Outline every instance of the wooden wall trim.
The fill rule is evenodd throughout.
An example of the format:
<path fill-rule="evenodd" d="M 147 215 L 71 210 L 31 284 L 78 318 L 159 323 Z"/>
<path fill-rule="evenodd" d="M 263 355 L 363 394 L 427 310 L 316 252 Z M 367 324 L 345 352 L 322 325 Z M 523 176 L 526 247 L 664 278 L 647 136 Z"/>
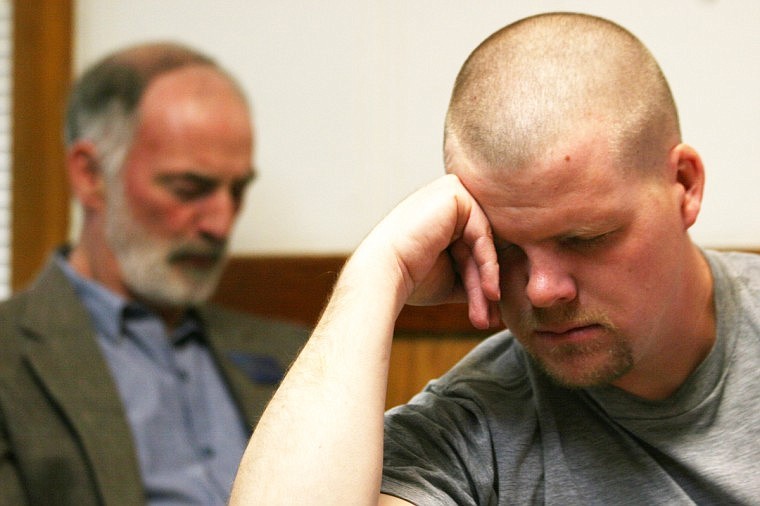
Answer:
<path fill-rule="evenodd" d="M 66 175 L 63 169 L 64 151 L 62 140 L 63 109 L 71 74 L 72 0 L 13 0 L 13 83 L 12 130 L 11 285 L 14 290 L 21 288 L 35 275 L 53 248 L 65 240 L 68 228 L 69 212 L 69 193 Z"/>
<path fill-rule="evenodd" d="M 310 326 L 314 325 L 319 317 L 339 272 L 347 256 L 238 256 L 232 258 L 220 282 L 214 301 L 239 310 L 297 322 Z M 464 303 L 431 307 L 421 307 L 405 306 L 397 320 L 396 331 L 403 333 L 417 333 L 478 336 L 488 334 L 494 331 L 480 331 L 472 327 L 467 316 L 467 309 Z"/>

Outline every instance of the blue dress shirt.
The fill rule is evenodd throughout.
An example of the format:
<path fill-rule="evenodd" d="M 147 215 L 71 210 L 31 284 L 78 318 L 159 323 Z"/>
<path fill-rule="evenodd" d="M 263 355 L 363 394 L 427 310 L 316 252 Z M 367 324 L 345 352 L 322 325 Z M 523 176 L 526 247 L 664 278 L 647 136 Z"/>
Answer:
<path fill-rule="evenodd" d="M 97 283 L 79 276 L 62 256 L 56 259 L 74 285 L 75 290 L 92 318 L 99 343 L 117 386 L 133 436 L 148 505 L 225 504 L 241 457 L 248 440 L 249 433 L 206 344 L 202 323 L 191 309 L 181 324 L 170 335 L 159 317 L 139 304 L 127 301 Z"/>

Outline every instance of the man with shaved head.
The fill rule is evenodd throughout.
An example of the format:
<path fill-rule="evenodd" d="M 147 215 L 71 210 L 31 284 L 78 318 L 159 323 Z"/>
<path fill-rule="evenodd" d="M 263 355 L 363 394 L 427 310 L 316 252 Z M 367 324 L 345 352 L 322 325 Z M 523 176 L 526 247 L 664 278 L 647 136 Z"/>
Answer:
<path fill-rule="evenodd" d="M 225 265 L 228 242 L 246 190 L 255 175 L 253 164 L 254 135 L 248 103 L 234 79 L 208 56 L 175 43 L 150 43 L 121 50 L 96 63 L 75 83 L 69 101 L 65 125 L 66 169 L 83 217 L 79 241 L 56 252 L 33 286 L 0 305 L 0 504 L 136 505 L 141 504 L 225 504 L 249 432 L 307 335 L 296 327 L 230 312 L 207 304 Z"/>
<path fill-rule="evenodd" d="M 232 504 L 413 504 L 422 505 L 571 504 L 750 504 L 760 497 L 756 460 L 760 452 L 760 260 L 756 255 L 701 250 L 687 233 L 700 211 L 705 172 L 698 153 L 682 141 L 675 106 L 667 83 L 651 54 L 634 36 L 612 22 L 584 14 L 554 13 L 525 18 L 494 33 L 470 55 L 456 80 L 445 125 L 444 150 L 447 174 L 405 199 L 365 238 L 346 264 L 320 322 L 262 417 L 244 456 L 233 491 Z M 484 341 L 445 375 L 433 381 L 408 403 L 382 415 L 394 322 L 404 304 L 436 304 L 466 300 L 473 325 L 483 329 L 502 321 L 508 328 Z"/>

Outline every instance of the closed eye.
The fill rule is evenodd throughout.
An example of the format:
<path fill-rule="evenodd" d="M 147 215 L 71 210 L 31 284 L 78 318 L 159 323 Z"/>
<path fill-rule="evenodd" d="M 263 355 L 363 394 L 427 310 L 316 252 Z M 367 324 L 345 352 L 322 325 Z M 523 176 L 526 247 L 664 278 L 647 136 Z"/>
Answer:
<path fill-rule="evenodd" d="M 613 235 L 614 231 L 591 236 L 575 236 L 563 238 L 559 242 L 564 246 L 578 250 L 586 250 L 601 246 L 608 242 Z"/>
<path fill-rule="evenodd" d="M 163 186 L 180 201 L 190 201 L 202 198 L 211 193 L 216 189 L 219 184 L 218 180 L 190 173 L 180 174 L 163 175 L 159 177 L 159 183 Z"/>

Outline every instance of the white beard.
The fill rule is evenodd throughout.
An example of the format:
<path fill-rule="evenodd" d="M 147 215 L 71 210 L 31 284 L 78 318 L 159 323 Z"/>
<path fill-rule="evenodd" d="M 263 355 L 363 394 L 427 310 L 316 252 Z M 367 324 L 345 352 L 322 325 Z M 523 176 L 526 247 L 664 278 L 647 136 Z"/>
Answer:
<path fill-rule="evenodd" d="M 186 307 L 204 302 L 213 294 L 226 264 L 226 243 L 213 243 L 209 241 L 168 239 L 152 234 L 134 219 L 126 201 L 123 186 L 119 175 L 110 182 L 105 224 L 105 237 L 116 258 L 126 286 L 139 297 L 159 305 L 174 307 Z M 188 254 L 214 255 L 217 260 L 210 268 L 197 268 L 180 266 L 174 260 Z"/>

